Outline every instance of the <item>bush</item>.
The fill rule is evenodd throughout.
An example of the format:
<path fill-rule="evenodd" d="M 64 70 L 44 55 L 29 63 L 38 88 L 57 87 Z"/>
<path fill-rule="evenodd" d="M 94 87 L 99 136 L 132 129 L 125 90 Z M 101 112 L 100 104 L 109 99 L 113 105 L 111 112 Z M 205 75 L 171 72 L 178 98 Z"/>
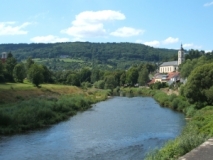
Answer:
<path fill-rule="evenodd" d="M 100 89 L 104 89 L 105 84 L 104 80 L 98 80 L 100 81 L 96 81 L 94 84 L 94 87 Z"/>

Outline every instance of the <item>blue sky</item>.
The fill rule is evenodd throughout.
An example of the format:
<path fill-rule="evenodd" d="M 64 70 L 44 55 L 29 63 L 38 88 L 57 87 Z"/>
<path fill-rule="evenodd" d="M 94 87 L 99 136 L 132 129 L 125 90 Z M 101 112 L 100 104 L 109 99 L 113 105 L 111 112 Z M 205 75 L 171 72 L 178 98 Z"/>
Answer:
<path fill-rule="evenodd" d="M 140 43 L 159 48 L 167 48 L 176 49 L 180 48 L 181 42 L 186 50 L 191 49 L 195 49 L 209 51 L 213 51 L 213 0 L 127 0 L 0 0 L 0 44 L 11 43 L 44 43 L 67 42 L 81 41 L 98 42 L 127 42 Z"/>

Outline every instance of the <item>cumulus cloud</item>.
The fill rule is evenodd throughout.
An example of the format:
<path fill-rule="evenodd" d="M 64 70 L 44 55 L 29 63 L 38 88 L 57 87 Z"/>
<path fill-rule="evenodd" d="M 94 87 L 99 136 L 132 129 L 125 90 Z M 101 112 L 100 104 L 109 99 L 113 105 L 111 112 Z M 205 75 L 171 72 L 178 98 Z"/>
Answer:
<path fill-rule="evenodd" d="M 67 42 L 70 40 L 67 38 L 60 38 L 56 36 L 50 35 L 46 36 L 38 36 L 30 39 L 32 42 L 37 43 L 50 43 L 63 42 Z"/>
<path fill-rule="evenodd" d="M 160 44 L 160 42 L 156 40 L 148 42 L 146 42 L 143 44 L 154 47 L 158 47 Z"/>
<path fill-rule="evenodd" d="M 163 44 L 171 44 L 176 43 L 180 40 L 177 38 L 169 37 L 163 41 Z"/>
<path fill-rule="evenodd" d="M 212 5 L 213 5 L 213 0 L 212 2 L 206 3 L 205 2 L 204 7 L 208 7 Z"/>
<path fill-rule="evenodd" d="M 192 43 L 185 43 L 187 44 L 183 44 L 183 48 L 194 49 L 201 49 L 203 47 L 201 46 L 195 45 Z"/>
<path fill-rule="evenodd" d="M 23 29 L 25 28 L 32 23 L 26 22 L 20 25 L 16 25 L 18 24 L 15 22 L 0 22 L 0 35 L 21 35 L 26 34 L 29 32 Z"/>
<path fill-rule="evenodd" d="M 145 32 L 143 30 L 131 28 L 132 27 L 123 27 L 118 29 L 115 31 L 110 33 L 110 35 L 118 37 L 128 37 L 135 36 L 140 35 L 138 34 Z"/>
<path fill-rule="evenodd" d="M 106 31 L 104 28 L 104 22 L 112 21 L 117 20 L 123 20 L 125 19 L 125 15 L 117 11 L 107 10 L 103 10 L 101 11 L 88 11 L 82 12 L 76 16 L 74 21 L 72 21 L 72 26 L 66 29 L 62 30 L 61 29 L 61 33 L 65 33 L 71 36 L 75 37 L 75 39 L 80 39 L 88 37 L 101 37 L 106 35 Z"/>

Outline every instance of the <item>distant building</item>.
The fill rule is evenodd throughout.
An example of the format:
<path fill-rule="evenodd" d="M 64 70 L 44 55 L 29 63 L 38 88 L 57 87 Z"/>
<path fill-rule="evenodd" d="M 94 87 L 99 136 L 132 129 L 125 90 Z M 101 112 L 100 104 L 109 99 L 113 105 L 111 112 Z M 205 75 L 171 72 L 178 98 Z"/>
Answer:
<path fill-rule="evenodd" d="M 169 85 L 170 85 L 175 82 L 177 82 L 181 80 L 180 76 L 180 72 L 179 74 L 178 69 L 179 65 L 183 63 L 185 59 L 184 56 L 184 50 L 182 46 L 182 44 L 181 43 L 181 47 L 179 51 L 178 52 L 178 61 L 171 61 L 162 63 L 159 68 L 159 73 L 155 74 L 152 80 L 148 83 L 148 85 L 158 82 L 165 82 Z"/>
<path fill-rule="evenodd" d="M 171 72 L 178 71 L 178 66 L 183 63 L 185 59 L 184 56 L 184 50 L 182 46 L 182 45 L 181 43 L 181 47 L 179 51 L 178 52 L 178 61 L 171 61 L 162 63 L 159 68 L 159 73 L 167 73 Z"/>
<path fill-rule="evenodd" d="M 2 62 L 5 62 L 7 58 L 7 53 L 6 52 L 2 52 L 1 55 L 2 55 L 1 58 Z"/>
<path fill-rule="evenodd" d="M 171 72 L 169 73 L 164 74 L 160 73 L 157 73 L 153 78 L 148 84 L 149 85 L 150 85 L 157 82 L 165 82 L 169 85 L 170 85 L 175 82 L 179 82 L 180 80 L 180 73 L 178 72 Z"/>

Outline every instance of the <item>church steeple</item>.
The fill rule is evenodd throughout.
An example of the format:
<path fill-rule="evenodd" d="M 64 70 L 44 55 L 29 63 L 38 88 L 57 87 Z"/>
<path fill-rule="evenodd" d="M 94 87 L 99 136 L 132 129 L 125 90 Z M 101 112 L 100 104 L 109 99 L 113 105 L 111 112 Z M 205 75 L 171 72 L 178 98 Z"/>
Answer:
<path fill-rule="evenodd" d="M 181 46 L 179 51 L 178 52 L 178 65 L 182 64 L 184 61 L 185 60 L 184 55 L 184 50 L 181 42 Z"/>

